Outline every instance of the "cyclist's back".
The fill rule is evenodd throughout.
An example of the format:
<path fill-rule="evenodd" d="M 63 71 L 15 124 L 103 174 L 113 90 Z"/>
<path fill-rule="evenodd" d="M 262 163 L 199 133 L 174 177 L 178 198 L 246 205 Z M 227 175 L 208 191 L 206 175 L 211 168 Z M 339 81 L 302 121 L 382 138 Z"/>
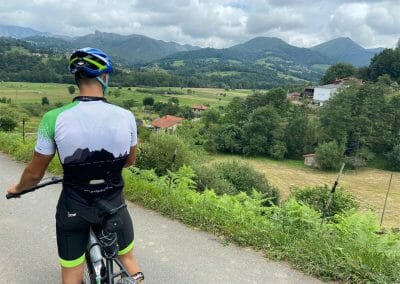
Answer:
<path fill-rule="evenodd" d="M 89 202 L 95 197 L 100 196 L 105 197 L 122 188 L 123 184 L 121 176 L 121 171 L 130 152 L 130 148 L 137 144 L 135 119 L 132 113 L 120 107 L 107 103 L 103 97 L 89 97 L 79 96 L 70 104 L 46 113 L 42 120 L 39 129 L 38 141 L 35 150 L 39 153 L 46 155 L 53 154 L 56 147 L 64 172 L 64 188 L 68 195 L 82 202 Z"/>

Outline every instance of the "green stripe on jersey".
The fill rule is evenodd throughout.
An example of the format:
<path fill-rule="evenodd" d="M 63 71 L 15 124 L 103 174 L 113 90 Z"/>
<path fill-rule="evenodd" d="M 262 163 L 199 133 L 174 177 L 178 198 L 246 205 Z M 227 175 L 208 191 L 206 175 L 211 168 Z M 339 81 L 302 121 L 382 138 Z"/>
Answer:
<path fill-rule="evenodd" d="M 38 135 L 46 139 L 53 140 L 54 138 L 56 121 L 58 116 L 63 112 L 79 104 L 79 101 L 76 101 L 69 104 L 59 108 L 50 111 L 45 114 L 42 119 L 40 123 L 38 131 Z"/>

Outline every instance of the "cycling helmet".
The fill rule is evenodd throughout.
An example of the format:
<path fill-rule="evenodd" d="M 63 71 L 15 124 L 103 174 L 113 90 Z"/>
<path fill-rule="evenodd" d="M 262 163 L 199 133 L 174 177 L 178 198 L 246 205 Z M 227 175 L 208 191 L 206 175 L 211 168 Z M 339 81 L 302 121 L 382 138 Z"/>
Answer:
<path fill-rule="evenodd" d="M 81 78 L 94 78 L 99 76 L 104 73 L 111 73 L 113 68 L 109 57 L 104 52 L 98 49 L 87 47 L 86 48 L 78 49 L 71 55 L 69 63 L 69 69 L 72 74 L 80 75 Z"/>

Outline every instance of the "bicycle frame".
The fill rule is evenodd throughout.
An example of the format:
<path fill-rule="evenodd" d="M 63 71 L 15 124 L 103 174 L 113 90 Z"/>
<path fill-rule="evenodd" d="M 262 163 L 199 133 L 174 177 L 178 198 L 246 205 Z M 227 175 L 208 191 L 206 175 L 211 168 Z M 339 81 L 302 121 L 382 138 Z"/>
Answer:
<path fill-rule="evenodd" d="M 100 282 L 98 283 L 110 284 L 114 284 L 114 279 L 121 276 L 132 277 L 122 264 L 118 258 L 118 246 L 114 246 L 112 253 L 107 252 L 107 246 L 103 244 L 92 230 L 90 232 L 90 236 L 87 250 L 86 251 L 86 258 L 87 264 L 89 271 L 93 276 L 93 278 Z M 96 246 L 100 247 L 102 259 L 93 262 L 91 258 L 92 253 L 91 250 Z M 114 272 L 114 263 L 119 267 L 119 271 Z M 113 234 L 112 232 L 108 234 Z M 96 243 L 91 243 L 93 241 Z M 105 259 L 105 264 L 103 263 Z"/>

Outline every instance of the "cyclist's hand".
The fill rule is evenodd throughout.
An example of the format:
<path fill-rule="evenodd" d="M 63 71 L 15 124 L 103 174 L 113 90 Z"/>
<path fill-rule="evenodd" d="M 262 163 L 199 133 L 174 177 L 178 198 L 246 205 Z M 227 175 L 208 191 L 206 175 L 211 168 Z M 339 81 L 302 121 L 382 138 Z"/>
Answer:
<path fill-rule="evenodd" d="M 13 194 L 17 194 L 21 192 L 21 191 L 18 190 L 18 184 L 16 184 L 12 186 L 7 190 L 7 193 Z M 22 196 L 16 196 L 16 198 L 20 198 Z"/>

